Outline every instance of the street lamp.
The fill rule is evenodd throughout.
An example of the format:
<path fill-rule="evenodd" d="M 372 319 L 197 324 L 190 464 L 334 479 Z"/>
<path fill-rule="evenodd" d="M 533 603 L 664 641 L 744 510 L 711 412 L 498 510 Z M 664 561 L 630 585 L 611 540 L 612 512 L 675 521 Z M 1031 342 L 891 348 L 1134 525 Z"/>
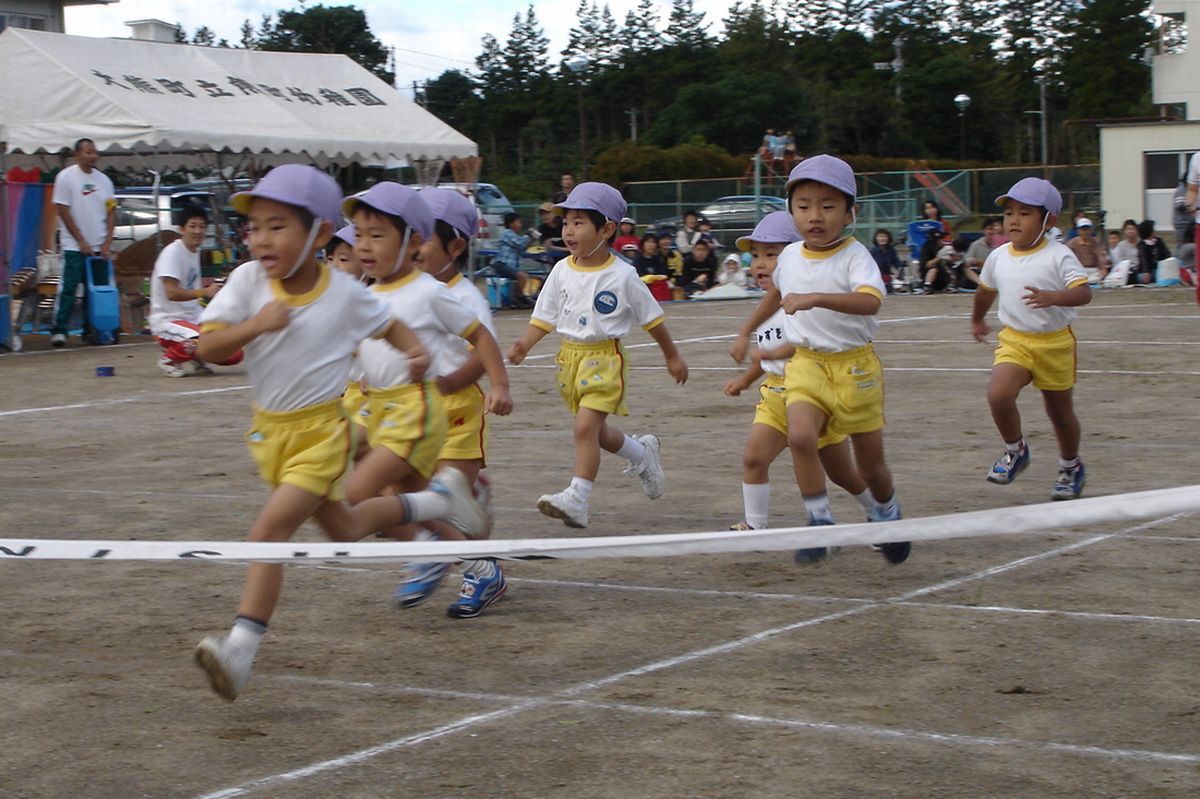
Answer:
<path fill-rule="evenodd" d="M 582 53 L 578 53 L 563 61 L 565 65 L 575 77 L 577 85 L 577 95 L 579 122 L 579 135 L 581 162 L 581 176 L 585 181 L 588 176 L 588 152 L 586 132 L 586 121 L 583 98 L 583 79 L 582 74 L 590 64 L 590 59 Z"/>
<path fill-rule="evenodd" d="M 965 160 L 965 114 L 972 101 L 970 96 L 964 93 L 961 93 L 954 97 L 953 101 L 958 111 L 958 115 L 960 123 L 960 161 Z"/>

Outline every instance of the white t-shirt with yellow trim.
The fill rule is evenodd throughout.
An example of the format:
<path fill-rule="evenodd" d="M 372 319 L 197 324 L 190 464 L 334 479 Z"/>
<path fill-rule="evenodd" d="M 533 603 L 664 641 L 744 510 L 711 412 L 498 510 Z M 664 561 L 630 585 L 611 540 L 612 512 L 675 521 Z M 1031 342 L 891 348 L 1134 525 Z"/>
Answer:
<path fill-rule="evenodd" d="M 338 398 L 346 388 L 352 355 L 362 339 L 385 336 L 393 321 L 388 307 L 374 298 L 364 285 L 348 275 L 321 264 L 319 280 L 312 290 L 303 295 L 287 294 L 279 280 L 269 278 L 256 260 L 235 268 L 224 287 L 200 315 L 202 330 L 225 327 L 249 320 L 271 300 L 279 300 L 291 308 L 288 326 L 260 335 L 245 346 L 246 362 L 254 403 L 268 411 L 292 411 Z"/>
<path fill-rule="evenodd" d="M 756 331 L 758 347 L 762 349 L 775 349 L 786 343 L 785 327 L 787 314 L 780 308 L 765 322 Z M 765 374 L 780 376 L 784 375 L 788 359 L 778 360 L 768 360 L 764 359 L 759 362 Z"/>
<path fill-rule="evenodd" d="M 577 343 L 595 343 L 626 337 L 634 322 L 649 331 L 666 319 L 661 308 L 632 265 L 611 255 L 605 264 L 595 267 L 578 267 L 573 256 L 568 256 L 555 265 L 543 284 L 529 323 L 549 332 L 556 331 L 562 336 Z"/>
<path fill-rule="evenodd" d="M 426 380 L 447 374 L 446 359 L 451 339 L 470 335 L 481 322 L 476 314 L 453 295 L 446 286 L 422 271 L 416 269 L 393 283 L 372 285 L 371 291 L 388 305 L 393 317 L 400 320 L 413 331 L 430 357 L 430 364 L 426 372 Z M 401 352 L 382 341 L 364 341 L 359 348 L 358 356 L 368 388 L 388 388 L 411 383 L 409 359 Z"/>
<path fill-rule="evenodd" d="M 1027 286 L 1050 290 L 1060 290 L 1088 283 L 1088 275 L 1072 251 L 1064 245 L 1043 239 L 1039 245 L 1028 251 L 1016 251 L 1010 243 L 995 249 L 990 253 L 980 273 L 981 286 L 997 292 L 999 296 L 998 315 L 1002 324 L 1015 330 L 1031 333 L 1044 333 L 1058 331 L 1068 326 L 1078 315 L 1075 307 L 1063 307 L 1035 308 L 1026 304 L 1023 298 L 1028 294 Z"/>
<path fill-rule="evenodd" d="M 882 299 L 886 292 L 879 269 L 867 248 L 852 237 L 830 251 L 812 251 L 802 242 L 791 243 L 780 253 L 773 279 L 782 296 L 794 293 L 868 293 Z M 785 333 L 789 342 L 799 347 L 825 352 L 843 352 L 863 346 L 871 342 L 878 327 L 877 315 L 848 314 L 824 308 L 815 308 L 786 315 Z"/>
<path fill-rule="evenodd" d="M 495 337 L 496 331 L 490 307 L 485 297 L 478 288 L 460 274 L 456 275 L 444 284 L 451 294 L 472 311 L 483 325 Z M 468 360 L 471 350 L 470 343 L 459 337 L 454 337 L 448 340 L 442 374 L 451 374 L 463 366 Z"/>

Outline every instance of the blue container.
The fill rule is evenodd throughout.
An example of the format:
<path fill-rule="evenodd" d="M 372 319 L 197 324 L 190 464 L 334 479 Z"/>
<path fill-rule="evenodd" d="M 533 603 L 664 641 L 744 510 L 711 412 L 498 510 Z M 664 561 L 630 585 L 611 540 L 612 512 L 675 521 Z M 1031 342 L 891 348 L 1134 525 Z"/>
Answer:
<path fill-rule="evenodd" d="M 511 305 L 511 279 L 500 277 L 489 277 L 487 280 L 487 296 L 490 308 L 494 310 L 498 310 L 507 307 Z"/>
<path fill-rule="evenodd" d="M 115 366 L 97 366 L 95 370 L 97 377 L 110 377 L 115 376 Z"/>
<path fill-rule="evenodd" d="M 86 296 L 86 315 L 85 336 L 92 344 L 113 344 L 119 341 L 121 324 L 119 294 L 111 261 L 97 257 L 90 257 L 85 260 Z"/>

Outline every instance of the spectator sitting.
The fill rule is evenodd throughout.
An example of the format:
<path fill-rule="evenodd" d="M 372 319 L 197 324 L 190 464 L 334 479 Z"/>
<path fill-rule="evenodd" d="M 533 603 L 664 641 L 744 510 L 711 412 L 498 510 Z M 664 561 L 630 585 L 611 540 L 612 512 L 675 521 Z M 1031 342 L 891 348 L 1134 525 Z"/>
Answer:
<path fill-rule="evenodd" d="M 618 227 L 618 232 L 613 244 L 614 250 L 623 251 L 625 247 L 631 245 L 637 251 L 640 247 L 640 240 L 636 233 L 636 223 L 632 218 L 626 217 L 620 220 Z"/>
<path fill-rule="evenodd" d="M 683 226 L 675 235 L 675 248 L 684 256 L 689 254 L 695 242 L 701 235 L 697 227 L 699 220 L 697 212 L 693 210 L 689 210 L 684 213 L 683 220 Z"/>
<path fill-rule="evenodd" d="M 1180 263 L 1181 270 L 1188 270 L 1194 282 L 1196 264 L 1195 241 L 1195 225 L 1191 225 L 1183 231 L 1181 242 L 1177 249 L 1176 256 Z M 1184 278 L 1185 283 L 1189 282 Z"/>
<path fill-rule="evenodd" d="M 960 291 L 973 292 L 979 287 L 979 269 L 968 264 L 965 255 L 969 248 L 969 243 L 965 236 L 957 236 L 951 245 L 952 253 L 948 254 L 951 259 L 954 273 L 954 288 Z"/>
<path fill-rule="evenodd" d="M 1107 233 L 1108 245 L 1108 252 L 1110 257 L 1110 261 L 1112 261 L 1115 248 L 1119 245 L 1122 240 L 1121 232 L 1116 230 L 1112 230 Z"/>
<path fill-rule="evenodd" d="M 716 283 L 717 261 L 716 257 L 712 250 L 712 241 L 706 237 L 700 237 L 694 244 L 691 252 L 683 257 L 682 274 L 677 283 L 688 295 L 711 288 Z"/>
<path fill-rule="evenodd" d="M 1072 227 L 1066 232 L 1066 242 L 1071 241 L 1079 235 L 1079 227 L 1080 221 L 1086 218 L 1086 213 L 1080 209 L 1074 212 L 1072 223 Z"/>
<path fill-rule="evenodd" d="M 1138 245 L 1141 240 L 1137 223 L 1132 219 L 1126 219 L 1123 224 L 1121 230 L 1121 238 L 1112 248 L 1110 252 L 1110 259 L 1113 265 L 1126 261 L 1136 264 L 1138 257 Z"/>
<path fill-rule="evenodd" d="M 1077 232 L 1076 236 L 1068 240 L 1067 246 L 1075 255 L 1089 275 L 1091 282 L 1098 283 L 1104 280 L 1110 270 L 1111 266 L 1106 248 L 1094 235 L 1094 226 L 1091 220 L 1085 217 L 1081 217 L 1075 223 Z"/>
<path fill-rule="evenodd" d="M 944 219 L 939 205 L 933 199 L 927 199 L 923 204 L 923 215 L 925 219 L 940 222 L 942 227 L 942 237 L 949 240 L 953 237 L 953 231 L 949 222 Z"/>
<path fill-rule="evenodd" d="M 639 275 L 643 277 L 651 275 L 670 276 L 668 267 L 659 250 L 659 240 L 654 233 L 647 233 L 642 237 L 640 252 L 633 258 L 633 264 Z"/>
<path fill-rule="evenodd" d="M 874 243 L 870 250 L 871 254 L 880 270 L 888 294 L 893 293 L 893 279 L 902 270 L 898 255 L 894 246 L 891 232 L 882 228 L 876 231 L 874 235 Z"/>
<path fill-rule="evenodd" d="M 541 204 L 538 209 L 541 221 L 536 230 L 541 243 L 548 254 L 557 255 L 564 258 L 567 250 L 562 238 L 563 218 L 555 213 L 553 203 L 546 202 Z"/>
<path fill-rule="evenodd" d="M 658 252 L 668 269 L 668 274 L 678 283 L 683 271 L 683 255 L 674 248 L 676 239 L 671 232 L 659 232 L 658 237 Z"/>
<path fill-rule="evenodd" d="M 954 288 L 967 246 L 965 240 L 961 237 L 952 243 L 931 239 L 927 241 L 922 251 L 922 260 L 925 265 L 922 288 L 917 293 L 927 294 Z M 976 275 L 974 281 L 975 286 L 978 281 Z"/>
<path fill-rule="evenodd" d="M 712 224 L 707 218 L 701 217 L 697 221 L 697 229 L 700 235 L 711 239 L 711 245 L 715 253 L 724 248 L 712 231 Z"/>
<path fill-rule="evenodd" d="M 721 261 L 721 268 L 717 276 L 717 281 L 719 285 L 727 285 L 731 284 L 743 287 L 746 285 L 746 281 L 745 272 L 742 267 L 740 255 L 736 253 L 730 253 Z"/>
<path fill-rule="evenodd" d="M 965 266 L 973 270 L 978 274 L 991 251 L 1001 244 L 1002 219 L 998 217 L 986 218 L 983 225 L 983 235 L 968 247 L 964 261 Z"/>
<path fill-rule="evenodd" d="M 1138 252 L 1138 259 L 1130 274 L 1128 284 L 1137 285 L 1152 285 L 1156 282 L 1158 262 L 1170 257 L 1170 253 L 1164 242 L 1155 235 L 1154 220 L 1144 220 L 1136 226 L 1141 240 L 1137 246 Z"/>
<path fill-rule="evenodd" d="M 533 304 L 525 295 L 525 289 L 529 278 L 528 274 L 519 268 L 522 257 L 532 238 L 528 235 L 521 235 L 523 220 L 517 212 L 507 212 L 503 218 L 504 230 L 499 241 L 497 253 L 491 264 L 492 271 L 497 276 L 515 280 L 515 288 L 512 294 L 513 305 L 518 308 L 531 308 Z"/>

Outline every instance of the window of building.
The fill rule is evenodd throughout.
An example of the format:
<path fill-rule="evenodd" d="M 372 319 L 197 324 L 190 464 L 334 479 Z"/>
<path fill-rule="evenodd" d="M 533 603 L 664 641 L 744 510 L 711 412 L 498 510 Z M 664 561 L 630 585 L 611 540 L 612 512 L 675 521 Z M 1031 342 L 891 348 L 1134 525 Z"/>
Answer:
<path fill-rule="evenodd" d="M 0 14 L 0 32 L 8 27 L 19 28 L 42 31 L 47 31 L 47 17 L 32 15 L 10 14 Z"/>
<path fill-rule="evenodd" d="M 1180 176 L 1184 174 L 1191 152 L 1145 153 L 1145 189 L 1176 189 Z"/>

